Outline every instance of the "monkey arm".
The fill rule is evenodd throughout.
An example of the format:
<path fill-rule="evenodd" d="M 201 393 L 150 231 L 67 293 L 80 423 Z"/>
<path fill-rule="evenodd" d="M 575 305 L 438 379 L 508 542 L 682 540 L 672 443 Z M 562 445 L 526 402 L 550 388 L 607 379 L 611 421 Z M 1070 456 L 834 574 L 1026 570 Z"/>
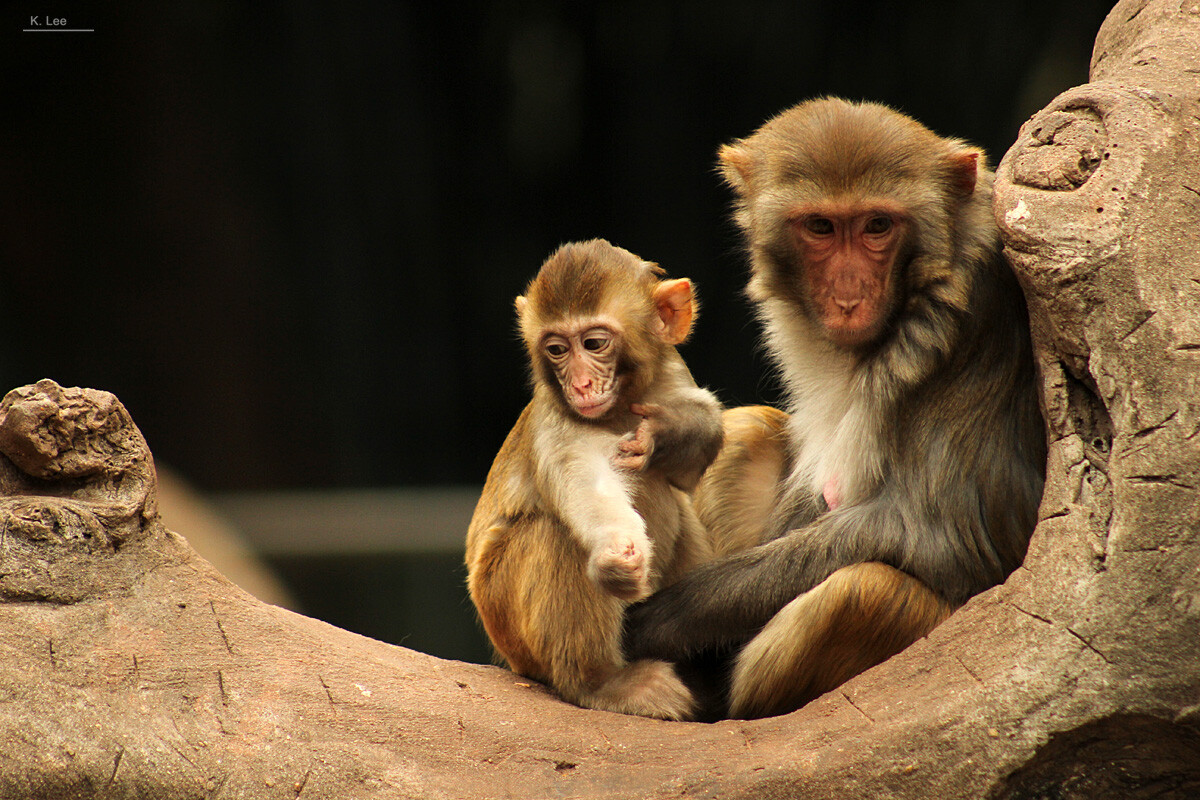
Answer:
<path fill-rule="evenodd" d="M 631 446 L 622 446 L 622 450 L 635 454 L 632 459 L 623 453 L 618 460 L 623 466 L 657 471 L 676 487 L 686 492 L 694 490 L 704 472 L 715 459 L 723 444 L 722 405 L 711 392 L 697 386 L 686 366 L 677 353 L 673 352 L 663 363 L 657 384 L 641 402 L 633 404 L 632 410 L 642 418 L 636 431 L 625 439 Z"/>
<path fill-rule="evenodd" d="M 723 440 L 720 404 L 710 392 L 697 388 L 676 392 L 669 405 L 656 406 L 652 416 L 646 418 L 653 431 L 654 446 L 645 468 L 659 471 L 677 488 L 689 492 L 695 488 L 704 472 L 717 456 Z"/>
<path fill-rule="evenodd" d="M 579 425 L 552 413 L 545 413 L 541 419 L 534 419 L 531 426 L 535 432 L 533 446 L 534 469 L 539 493 L 589 554 L 610 546 L 618 539 L 635 539 L 639 545 L 645 543 L 645 523 L 632 504 L 627 483 L 612 465 L 611 456 L 619 437 L 597 428 Z"/>
<path fill-rule="evenodd" d="M 627 611 L 624 642 L 627 658 L 683 659 L 704 650 L 745 643 L 791 600 L 815 586 L 839 568 L 853 563 L 879 561 L 904 569 L 906 560 L 902 522 L 882 503 L 870 503 L 825 515 L 811 524 L 768 543 L 701 566 Z"/>

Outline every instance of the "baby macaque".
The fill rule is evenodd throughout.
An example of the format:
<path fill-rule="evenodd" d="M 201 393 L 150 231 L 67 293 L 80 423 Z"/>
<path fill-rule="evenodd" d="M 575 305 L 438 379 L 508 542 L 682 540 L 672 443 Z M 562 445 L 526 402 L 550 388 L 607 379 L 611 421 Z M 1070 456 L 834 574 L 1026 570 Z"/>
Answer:
<path fill-rule="evenodd" d="M 550 257 L 516 303 L 521 333 L 530 355 L 533 395 L 494 461 L 469 528 L 466 549 L 469 591 L 494 648 L 514 672 L 548 683 L 567 701 L 586 707 L 675 720 L 690 718 L 695 700 L 670 663 L 656 660 L 625 661 L 620 643 L 625 608 L 711 557 L 711 545 L 688 496 L 722 445 L 721 406 L 712 394 L 697 386 L 675 347 L 688 337 L 698 306 L 687 278 L 666 280 L 662 269 L 602 240 L 563 245 Z"/>

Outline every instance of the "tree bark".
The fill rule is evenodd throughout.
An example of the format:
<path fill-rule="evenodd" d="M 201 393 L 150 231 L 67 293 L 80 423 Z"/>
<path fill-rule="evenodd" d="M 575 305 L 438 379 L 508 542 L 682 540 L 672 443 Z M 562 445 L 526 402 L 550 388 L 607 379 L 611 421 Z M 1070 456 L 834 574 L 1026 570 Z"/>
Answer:
<path fill-rule="evenodd" d="M 42 382 L 9 393 L 0 410 L 0 797 L 297 798 L 704 798 L 1096 798 L 1200 796 L 1200 242 L 1200 6 L 1193 1 L 1123 0 L 1100 30 L 1089 85 L 1070 90 L 1027 123 L 998 170 L 996 209 L 1009 254 L 1027 292 L 1051 445 L 1045 498 L 1026 562 L 1006 583 L 975 598 L 923 641 L 791 715 L 754 722 L 671 723 L 574 708 L 532 683 L 498 668 L 450 662 L 370 640 L 260 602 L 232 585 L 157 520 L 153 460 L 137 428 L 112 394 Z"/>

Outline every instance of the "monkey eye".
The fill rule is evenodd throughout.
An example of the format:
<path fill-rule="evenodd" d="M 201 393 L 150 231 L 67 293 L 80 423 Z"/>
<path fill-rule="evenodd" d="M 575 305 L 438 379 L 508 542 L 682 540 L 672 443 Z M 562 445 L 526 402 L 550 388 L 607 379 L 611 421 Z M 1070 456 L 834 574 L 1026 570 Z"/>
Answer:
<path fill-rule="evenodd" d="M 608 337 L 594 334 L 588 336 L 583 339 L 583 347 L 590 352 L 598 352 L 602 350 L 608 345 L 609 341 Z"/>
<path fill-rule="evenodd" d="M 830 219 L 822 217 L 810 217 L 804 221 L 804 228 L 810 233 L 819 236 L 827 236 L 833 234 L 834 230 L 834 224 Z"/>
<path fill-rule="evenodd" d="M 891 231 L 893 224 L 891 217 L 881 215 L 870 218 L 864 228 L 864 232 L 868 234 L 877 235 L 885 234 Z"/>
<path fill-rule="evenodd" d="M 565 355 L 566 355 L 569 349 L 566 344 L 559 342 L 550 342 L 545 344 L 545 350 L 550 357 L 555 358 L 560 358 Z"/>

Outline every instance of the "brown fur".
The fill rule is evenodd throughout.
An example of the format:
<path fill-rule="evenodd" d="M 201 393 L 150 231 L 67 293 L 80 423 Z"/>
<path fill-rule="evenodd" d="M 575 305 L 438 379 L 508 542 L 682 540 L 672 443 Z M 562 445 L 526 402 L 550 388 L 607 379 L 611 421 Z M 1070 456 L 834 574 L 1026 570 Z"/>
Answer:
<path fill-rule="evenodd" d="M 723 447 L 693 496 L 694 506 L 714 544 L 715 555 L 719 556 L 747 549 L 762 543 L 767 521 L 775 511 L 778 500 L 777 487 L 788 475 L 789 463 L 787 452 L 787 413 L 766 406 L 727 409 L 722 416 L 725 439 Z M 815 518 L 818 510 L 814 507 L 812 513 Z"/>
<path fill-rule="evenodd" d="M 711 558 L 711 544 L 687 496 L 721 446 L 720 407 L 710 393 L 697 388 L 672 344 L 685 340 L 696 312 L 689 282 L 661 280 L 662 270 L 600 240 L 565 246 L 550 257 L 517 305 L 534 375 L 534 396 L 505 441 L 492 466 L 467 535 L 468 590 L 497 654 L 516 672 L 548 683 L 566 700 L 586 707 L 671 719 L 686 719 L 693 712 L 694 700 L 669 663 L 658 660 L 625 661 L 619 646 L 623 617 L 628 602 L 676 579 L 685 571 Z M 570 386 L 543 346 L 549 335 L 571 353 L 554 357 L 600 371 L 617 361 L 616 403 L 601 416 L 584 418 L 566 398 Z M 611 347 L 600 353 L 576 350 L 577 332 L 599 328 L 612 335 Z"/>
<path fill-rule="evenodd" d="M 751 718 L 770 715 L 801 706 L 895 654 L 927 634 L 954 610 L 913 577 L 883 564 L 863 563 L 843 568 L 784 607 L 742 653 L 731 680 L 730 717 Z"/>

